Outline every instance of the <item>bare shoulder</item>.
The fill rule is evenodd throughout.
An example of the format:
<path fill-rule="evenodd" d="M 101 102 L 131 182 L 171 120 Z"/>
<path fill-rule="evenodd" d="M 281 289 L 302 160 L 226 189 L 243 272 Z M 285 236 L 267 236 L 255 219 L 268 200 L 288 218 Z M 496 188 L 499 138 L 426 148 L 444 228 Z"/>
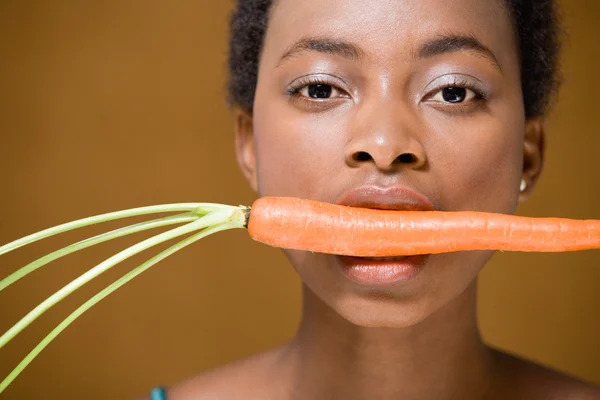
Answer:
<path fill-rule="evenodd" d="M 532 362 L 508 353 L 497 351 L 497 359 L 502 382 L 498 392 L 512 395 L 509 397 L 515 399 L 542 400 L 600 400 L 600 387 L 559 371 Z"/>
<path fill-rule="evenodd" d="M 277 394 L 277 387 L 272 384 L 274 380 L 268 378 L 275 375 L 282 349 L 277 348 L 249 357 L 245 358 L 200 374 L 168 388 L 168 400 L 199 400 L 208 399 L 212 400 L 261 399 L 266 400 L 280 398 Z"/>

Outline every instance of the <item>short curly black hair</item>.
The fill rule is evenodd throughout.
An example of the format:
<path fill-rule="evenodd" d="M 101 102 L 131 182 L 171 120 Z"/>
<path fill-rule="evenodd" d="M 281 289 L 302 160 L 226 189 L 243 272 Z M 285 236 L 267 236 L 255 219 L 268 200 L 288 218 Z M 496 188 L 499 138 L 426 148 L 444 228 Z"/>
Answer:
<path fill-rule="evenodd" d="M 521 76 L 525 114 L 528 117 L 544 115 L 553 100 L 559 86 L 560 76 L 558 63 L 560 50 L 561 29 L 555 0 L 504 0 L 510 10 L 519 42 Z M 238 0 L 230 21 L 229 56 L 229 102 L 237 105 L 252 112 L 256 87 L 260 55 L 268 22 L 269 13 L 273 0 Z"/>

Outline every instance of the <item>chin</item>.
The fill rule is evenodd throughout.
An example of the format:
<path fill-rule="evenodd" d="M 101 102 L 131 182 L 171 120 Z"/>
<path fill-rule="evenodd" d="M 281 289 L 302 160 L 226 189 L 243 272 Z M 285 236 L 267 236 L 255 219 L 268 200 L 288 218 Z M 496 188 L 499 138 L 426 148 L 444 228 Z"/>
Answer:
<path fill-rule="evenodd" d="M 358 298 L 351 301 L 332 304 L 332 308 L 344 319 L 356 326 L 374 328 L 407 328 L 418 325 L 425 320 L 436 311 L 434 305 L 422 298 L 418 301 L 380 296 L 374 296 L 367 298 Z"/>
<path fill-rule="evenodd" d="M 379 286 L 362 285 L 347 278 L 340 271 L 339 265 L 330 256 L 288 251 L 287 254 L 304 284 L 304 295 L 310 313 L 316 312 L 338 320 L 342 325 L 346 321 L 355 326 L 377 328 L 409 328 L 422 324 L 444 309 L 452 313 L 469 311 L 475 300 L 477 275 L 491 254 L 486 252 L 453 253 L 431 256 L 417 275 L 401 282 Z M 460 267 L 466 265 L 471 268 Z"/>

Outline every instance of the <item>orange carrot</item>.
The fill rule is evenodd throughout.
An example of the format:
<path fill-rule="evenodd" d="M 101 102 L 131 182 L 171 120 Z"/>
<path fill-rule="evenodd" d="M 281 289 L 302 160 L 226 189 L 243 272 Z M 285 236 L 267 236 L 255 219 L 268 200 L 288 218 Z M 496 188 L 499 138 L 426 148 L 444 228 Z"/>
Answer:
<path fill-rule="evenodd" d="M 187 224 L 149 238 L 114 255 L 77 278 L 36 307 L 0 337 L 0 349 L 47 310 L 75 290 L 118 263 L 141 251 L 185 234 L 191 235 L 140 265 L 87 301 L 50 332 L 0 384 L 0 394 L 42 350 L 61 332 L 83 313 L 99 301 L 159 261 L 201 238 L 222 230 L 246 227 L 254 240 L 278 247 L 332 254 L 371 257 L 429 254 L 473 250 L 493 250 L 550 252 L 600 249 L 600 221 L 594 220 L 585 221 L 553 218 L 531 218 L 508 215 L 478 212 L 396 211 L 350 207 L 294 198 L 264 197 L 254 202 L 251 208 L 202 203 L 191 203 L 145 207 L 90 217 L 53 227 L 17 240 L 0 247 L 0 255 L 41 239 L 81 227 L 115 219 L 144 214 L 185 210 L 185 214 L 163 218 L 113 231 L 76 243 L 36 260 L 0 281 L 0 290 L 52 260 L 97 243 L 138 231 L 179 221 Z"/>
<path fill-rule="evenodd" d="M 275 247 L 341 255 L 372 257 L 430 254 L 472 250 L 493 250 L 539 252 L 555 252 L 600 249 L 600 220 L 575 220 L 560 218 L 533 218 L 501 214 L 478 212 L 404 211 L 380 210 L 350 207 L 294 198 L 276 197 L 263 197 L 254 202 L 249 214 L 248 229 L 250 236 L 255 240 Z"/>

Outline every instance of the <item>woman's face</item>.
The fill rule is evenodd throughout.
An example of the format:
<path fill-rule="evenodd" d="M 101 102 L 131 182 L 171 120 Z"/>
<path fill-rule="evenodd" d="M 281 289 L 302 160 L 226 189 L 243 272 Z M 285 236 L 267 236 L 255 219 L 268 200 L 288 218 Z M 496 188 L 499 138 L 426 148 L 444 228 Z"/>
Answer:
<path fill-rule="evenodd" d="M 380 189 L 410 189 L 428 198 L 437 210 L 470 210 L 513 213 L 519 199 L 519 187 L 523 174 L 526 121 L 524 116 L 516 40 L 508 14 L 500 1 L 447 0 L 278 0 L 271 12 L 262 54 L 251 127 L 242 132 L 238 154 L 251 182 L 261 195 L 290 196 L 335 203 L 354 188 Z M 361 285 L 345 277 L 335 256 L 295 251 L 285 251 L 306 286 L 343 317 L 357 325 L 398 327 L 416 324 L 463 292 L 474 280 L 492 252 L 463 252 L 429 256 L 416 276 L 394 285 L 380 286 Z M 394 203 L 394 199 L 378 197 L 372 206 L 381 201 Z M 398 198 L 398 208 L 407 199 Z"/>

